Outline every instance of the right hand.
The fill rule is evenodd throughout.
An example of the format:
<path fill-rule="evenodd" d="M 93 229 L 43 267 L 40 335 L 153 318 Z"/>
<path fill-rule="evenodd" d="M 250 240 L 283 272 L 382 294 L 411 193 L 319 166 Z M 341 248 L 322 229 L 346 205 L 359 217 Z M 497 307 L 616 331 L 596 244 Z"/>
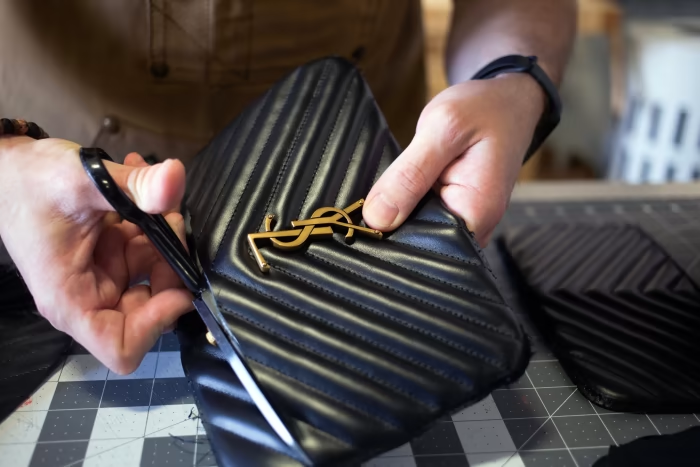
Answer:
<path fill-rule="evenodd" d="M 26 137 L 8 136 L 0 138 L 0 236 L 34 298 L 40 312 L 56 328 L 70 335 L 115 373 L 126 374 L 134 371 L 162 333 L 173 328 L 178 317 L 193 309 L 191 295 L 179 278 L 137 226 L 119 218 L 83 169 L 79 157 L 79 145 L 60 139 L 34 140 Z M 185 170 L 181 161 L 169 160 L 150 167 L 137 153 L 127 155 L 124 166 L 106 161 L 105 165 L 117 184 L 144 211 L 153 214 L 162 213 L 183 242 L 185 233 L 183 218 L 178 211 L 185 189 Z M 148 278 L 150 285 L 136 285 Z"/>

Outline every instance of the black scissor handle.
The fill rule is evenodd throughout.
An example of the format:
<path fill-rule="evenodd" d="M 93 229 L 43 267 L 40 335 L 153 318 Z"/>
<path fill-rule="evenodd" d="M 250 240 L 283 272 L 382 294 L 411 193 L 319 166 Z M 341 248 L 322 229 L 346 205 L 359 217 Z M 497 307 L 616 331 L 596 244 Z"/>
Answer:
<path fill-rule="evenodd" d="M 79 152 L 83 167 L 100 192 L 120 216 L 138 226 L 151 241 L 157 249 L 182 280 L 187 288 L 193 293 L 198 293 L 200 288 L 201 276 L 180 240 L 162 215 L 158 214 L 152 215 L 144 212 L 123 192 L 113 179 L 104 165 L 103 160 L 114 161 L 106 152 L 99 148 L 81 148 Z"/>

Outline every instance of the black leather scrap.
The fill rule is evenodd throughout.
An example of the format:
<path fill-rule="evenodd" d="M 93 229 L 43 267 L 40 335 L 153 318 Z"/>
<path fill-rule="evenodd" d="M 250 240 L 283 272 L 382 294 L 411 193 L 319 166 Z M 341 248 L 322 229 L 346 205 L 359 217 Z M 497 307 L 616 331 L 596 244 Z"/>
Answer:
<path fill-rule="evenodd" d="M 191 248 L 196 248 L 228 326 L 234 331 L 260 384 L 317 466 L 354 465 L 400 445 L 427 430 L 438 418 L 481 400 L 494 389 L 520 378 L 530 357 L 529 344 L 511 309 L 502 299 L 496 281 L 472 236 L 461 220 L 450 214 L 435 195 L 429 194 L 401 228 L 379 240 L 357 235 L 353 244 L 345 244 L 343 231 L 294 252 L 264 246 L 261 250 L 272 269 L 267 273 L 260 272 L 246 241 L 247 234 L 262 231 L 265 215 L 276 215 L 275 231 L 290 228 L 291 220 L 306 219 L 320 207 L 344 208 L 365 197 L 376 179 L 401 152 L 359 71 L 346 61 L 332 58 L 309 63 L 282 80 L 210 142 L 189 168 L 185 206 Z M 204 339 L 206 330 L 195 313 L 182 318 L 178 327 L 183 367 L 191 383 L 204 425 L 220 466 L 298 466 L 261 417 L 218 350 Z M 354 224 L 361 225 L 360 209 L 352 215 Z"/>
<path fill-rule="evenodd" d="M 638 226 L 614 223 L 592 224 L 553 224 L 523 225 L 507 229 L 499 241 L 508 258 L 527 303 L 528 311 L 567 373 L 584 395 L 596 405 L 612 411 L 648 413 L 690 413 L 700 411 L 700 290 L 683 269 L 647 234 Z"/>
<path fill-rule="evenodd" d="M 614 445 L 610 446 L 608 454 L 595 462 L 592 467 L 654 467 L 667 465 L 677 467 L 696 467 L 698 463 L 698 456 L 697 452 L 700 441 L 700 427 L 695 427 L 675 433 L 660 435 L 645 436 L 637 438 L 630 442 L 618 446 Z"/>

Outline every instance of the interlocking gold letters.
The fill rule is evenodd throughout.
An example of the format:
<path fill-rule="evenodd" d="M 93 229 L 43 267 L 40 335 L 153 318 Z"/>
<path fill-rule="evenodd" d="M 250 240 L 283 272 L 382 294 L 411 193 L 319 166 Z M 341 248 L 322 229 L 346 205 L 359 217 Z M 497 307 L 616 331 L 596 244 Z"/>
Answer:
<path fill-rule="evenodd" d="M 268 272 L 270 267 L 260 251 L 256 242 L 260 240 L 269 240 L 275 248 L 286 250 L 296 250 L 316 239 L 332 237 L 334 227 L 341 227 L 347 229 L 345 237 L 346 244 L 353 240 L 355 231 L 373 238 L 381 239 L 383 234 L 379 231 L 360 226 L 354 225 L 349 215 L 363 205 L 365 199 L 361 199 L 344 209 L 329 207 L 318 208 L 307 220 L 296 220 L 291 222 L 293 229 L 277 231 L 272 231 L 273 214 L 267 215 L 265 219 L 265 231 L 247 235 L 249 245 L 262 272 Z M 293 238 L 289 241 L 280 241 L 281 238 Z"/>

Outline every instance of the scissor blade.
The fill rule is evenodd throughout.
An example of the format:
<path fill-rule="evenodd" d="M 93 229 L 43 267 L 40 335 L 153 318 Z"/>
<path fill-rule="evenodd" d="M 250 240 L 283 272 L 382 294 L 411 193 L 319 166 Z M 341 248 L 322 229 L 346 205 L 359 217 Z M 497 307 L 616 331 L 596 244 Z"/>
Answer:
<path fill-rule="evenodd" d="M 199 314 L 216 341 L 217 346 L 222 350 L 229 364 L 247 392 L 268 423 L 279 437 L 284 441 L 295 454 L 297 459 L 305 465 L 311 465 L 311 461 L 273 408 L 259 386 L 252 372 L 246 363 L 240 345 L 233 335 L 229 335 L 230 339 L 226 336 L 215 319 L 215 315 L 221 317 L 214 295 L 210 288 L 204 287 L 193 302 Z"/>

